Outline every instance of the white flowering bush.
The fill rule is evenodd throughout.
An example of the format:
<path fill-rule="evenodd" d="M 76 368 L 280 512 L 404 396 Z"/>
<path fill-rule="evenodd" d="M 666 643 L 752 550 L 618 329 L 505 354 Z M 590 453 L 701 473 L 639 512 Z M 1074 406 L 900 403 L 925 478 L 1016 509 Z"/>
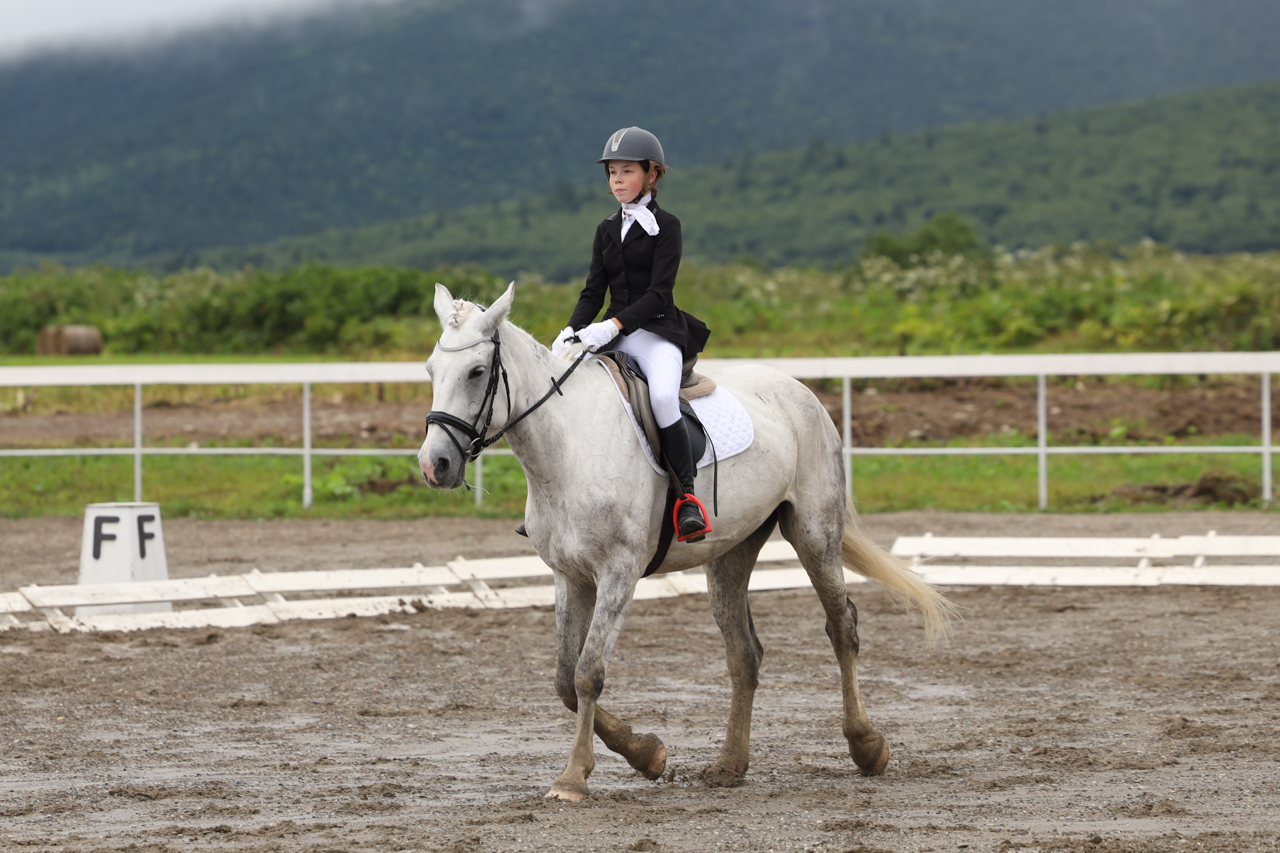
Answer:
<path fill-rule="evenodd" d="M 1280 252 L 1216 256 L 1190 255 L 1148 242 L 1134 246 L 1078 245 L 964 255 L 933 252 L 897 260 L 876 255 L 842 269 L 770 268 L 750 261 L 710 267 L 685 262 L 676 289 L 677 305 L 703 319 L 712 330 L 707 355 L 851 355 L 1017 351 L 1176 350 L 1272 350 L 1280 347 Z M 0 278 L 0 353 L 29 354 L 42 325 L 87 322 L 103 328 L 109 352 L 298 352 L 364 354 L 428 349 L 436 326 L 431 303 L 435 281 L 445 281 L 454 292 L 490 302 L 507 282 L 475 269 L 338 268 L 308 265 L 279 273 L 190 270 L 162 276 L 103 268 L 30 270 Z M 546 342 L 562 327 L 581 289 L 581 279 L 563 286 L 526 275 L 520 283 L 513 319 Z"/>

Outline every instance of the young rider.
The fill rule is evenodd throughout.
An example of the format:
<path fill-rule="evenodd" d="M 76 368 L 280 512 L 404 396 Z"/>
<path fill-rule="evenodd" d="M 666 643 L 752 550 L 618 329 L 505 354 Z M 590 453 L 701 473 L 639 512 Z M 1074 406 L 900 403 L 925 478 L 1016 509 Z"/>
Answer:
<path fill-rule="evenodd" d="M 702 350 L 710 333 L 703 322 L 675 307 L 673 292 L 682 252 L 680 220 L 657 205 L 657 186 L 667 168 L 660 141 L 651 133 L 635 126 L 619 130 L 610 137 L 598 162 L 604 164 L 610 192 L 622 207 L 596 227 L 590 271 L 568 324 L 551 347 L 558 356 L 575 335 L 592 351 L 611 349 L 625 352 L 645 376 L 661 441 L 661 449 L 684 491 L 675 508 L 677 534 L 680 541 L 698 541 L 712 530 L 705 509 L 694 495 L 695 462 L 679 408 L 679 393 L 683 364 Z M 593 322 L 608 293 L 611 301 L 601 322 Z"/>

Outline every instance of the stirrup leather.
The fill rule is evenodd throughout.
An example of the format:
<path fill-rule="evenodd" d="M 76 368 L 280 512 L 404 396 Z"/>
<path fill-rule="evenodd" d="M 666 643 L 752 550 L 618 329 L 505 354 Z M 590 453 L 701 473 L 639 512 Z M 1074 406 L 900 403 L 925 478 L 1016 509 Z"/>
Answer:
<path fill-rule="evenodd" d="M 695 495 L 685 494 L 676 501 L 672 514 L 673 525 L 677 533 L 677 538 L 679 542 L 698 541 L 707 534 L 712 532 L 712 528 L 707 520 L 708 516 L 705 507 Z M 699 509 L 705 526 L 699 530 L 682 535 L 679 532 L 679 515 L 681 507 L 685 504 L 693 502 Z"/>

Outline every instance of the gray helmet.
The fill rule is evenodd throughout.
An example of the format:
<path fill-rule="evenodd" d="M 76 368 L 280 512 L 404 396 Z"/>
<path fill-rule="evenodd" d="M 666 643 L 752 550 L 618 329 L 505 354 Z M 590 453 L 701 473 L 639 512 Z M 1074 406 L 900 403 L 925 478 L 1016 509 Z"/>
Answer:
<path fill-rule="evenodd" d="M 656 136 L 645 130 L 634 126 L 617 130 L 606 143 L 602 156 L 596 163 L 604 163 L 610 160 L 624 160 L 635 161 L 650 160 L 666 166 L 662 147 Z"/>

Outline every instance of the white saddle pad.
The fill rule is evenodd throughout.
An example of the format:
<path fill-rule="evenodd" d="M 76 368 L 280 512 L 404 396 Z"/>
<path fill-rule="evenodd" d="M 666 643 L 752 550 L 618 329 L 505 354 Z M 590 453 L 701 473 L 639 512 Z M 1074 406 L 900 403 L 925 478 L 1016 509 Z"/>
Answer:
<path fill-rule="evenodd" d="M 705 427 L 710 437 L 705 453 L 697 463 L 698 468 L 707 467 L 717 460 L 723 460 L 743 452 L 750 447 L 754 439 L 754 428 L 748 413 L 737 399 L 724 388 L 717 387 L 712 393 L 691 401 L 694 411 Z M 640 440 L 641 445 L 652 468 L 660 475 L 665 476 L 667 471 L 660 464 L 620 387 L 614 380 L 615 389 Z M 601 367 L 609 372 L 608 367 L 601 363 Z"/>

